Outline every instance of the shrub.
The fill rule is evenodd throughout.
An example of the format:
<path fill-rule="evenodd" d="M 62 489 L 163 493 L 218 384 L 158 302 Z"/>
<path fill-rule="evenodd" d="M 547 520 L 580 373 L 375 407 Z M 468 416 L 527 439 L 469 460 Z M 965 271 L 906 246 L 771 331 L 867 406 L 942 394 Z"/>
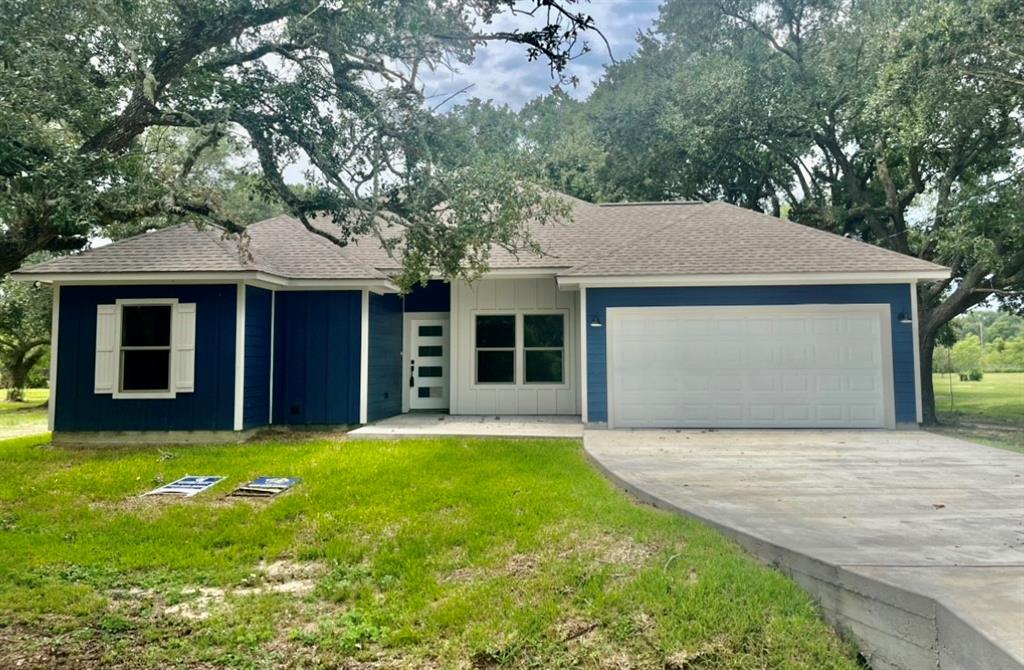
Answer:
<path fill-rule="evenodd" d="M 967 376 L 969 381 L 975 382 L 983 380 L 983 372 L 979 369 L 973 369 L 969 371 Z"/>

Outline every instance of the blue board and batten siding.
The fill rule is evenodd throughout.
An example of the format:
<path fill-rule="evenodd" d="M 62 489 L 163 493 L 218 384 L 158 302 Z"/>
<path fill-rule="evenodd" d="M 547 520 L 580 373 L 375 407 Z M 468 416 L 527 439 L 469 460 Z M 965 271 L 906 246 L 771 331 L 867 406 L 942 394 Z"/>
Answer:
<path fill-rule="evenodd" d="M 243 423 L 243 428 L 248 429 L 267 425 L 270 420 L 270 376 L 272 360 L 271 340 L 273 294 L 270 290 L 246 285 L 245 309 Z"/>
<path fill-rule="evenodd" d="M 233 428 L 234 406 L 236 310 L 237 286 L 230 285 L 129 286 L 61 286 L 60 291 L 60 307 L 58 341 L 58 372 L 54 425 L 55 431 L 156 431 L 229 430 Z M 131 298 L 175 298 L 182 302 L 196 304 L 195 391 L 166 399 L 114 399 L 110 393 L 98 394 L 94 392 L 97 306 Z"/>
<path fill-rule="evenodd" d="M 631 307 L 839 304 L 889 304 L 891 309 L 891 329 L 896 423 L 916 423 L 916 388 L 914 364 L 914 342 L 912 324 L 899 322 L 899 313 L 912 314 L 910 286 L 906 284 L 888 285 L 755 286 L 751 287 L 672 287 L 590 288 L 586 290 L 586 323 L 598 317 L 604 325 L 608 323 L 606 310 L 611 307 Z M 608 421 L 606 329 L 587 327 L 587 399 L 588 421 L 598 423 Z"/>
<path fill-rule="evenodd" d="M 359 423 L 361 302 L 362 291 L 277 291 L 275 308 L 274 409 L 274 423 L 298 425 L 350 425 Z"/>
<path fill-rule="evenodd" d="M 367 420 L 374 421 L 401 413 L 402 405 L 402 351 L 403 329 L 403 300 L 399 295 L 369 295 L 369 327 Z"/>
<path fill-rule="evenodd" d="M 404 311 L 408 313 L 439 312 L 449 312 L 451 299 L 451 285 L 443 280 L 429 280 L 426 285 L 416 285 L 404 298 Z"/>

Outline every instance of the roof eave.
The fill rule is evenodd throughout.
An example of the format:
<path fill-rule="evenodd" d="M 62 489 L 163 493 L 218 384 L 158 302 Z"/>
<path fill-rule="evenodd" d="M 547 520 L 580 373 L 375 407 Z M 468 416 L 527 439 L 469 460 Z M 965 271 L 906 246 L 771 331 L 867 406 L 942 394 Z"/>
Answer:
<path fill-rule="evenodd" d="M 289 278 L 258 271 L 191 271 L 169 272 L 126 272 L 106 273 L 84 272 L 39 272 L 17 271 L 10 274 L 13 280 L 28 283 L 33 282 L 66 285 L 145 285 L 173 283 L 177 284 L 244 283 L 271 289 L 366 289 L 381 293 L 398 293 L 398 285 L 386 278 Z"/>
<path fill-rule="evenodd" d="M 932 270 L 861 272 L 825 272 L 732 274 L 636 275 L 609 276 L 605 275 L 564 275 L 557 278 L 559 288 L 594 287 L 714 286 L 858 284 L 880 284 L 913 283 L 944 280 L 950 277 L 951 271 L 945 267 Z"/>

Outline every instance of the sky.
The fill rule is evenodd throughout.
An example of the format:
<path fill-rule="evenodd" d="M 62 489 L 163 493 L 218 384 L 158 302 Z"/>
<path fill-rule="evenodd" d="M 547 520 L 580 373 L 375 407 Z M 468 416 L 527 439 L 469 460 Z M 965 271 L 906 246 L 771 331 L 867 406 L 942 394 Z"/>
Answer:
<path fill-rule="evenodd" d="M 451 104 L 459 104 L 475 97 L 518 108 L 535 97 L 546 94 L 556 82 L 544 61 L 527 62 L 525 46 L 493 43 L 478 48 L 474 62 L 469 65 L 459 65 L 460 72 L 438 71 L 424 77 L 427 95 L 438 102 L 468 86 L 473 88 L 454 99 Z M 648 29 L 656 17 L 660 0 L 592 0 L 579 3 L 579 11 L 592 15 L 595 24 L 608 40 L 615 60 L 625 59 L 635 51 L 637 33 Z M 576 88 L 566 87 L 567 91 L 579 98 L 587 97 L 602 74 L 604 66 L 611 62 L 608 49 L 598 35 L 589 33 L 586 38 L 593 50 L 569 65 L 566 74 L 576 76 L 581 81 Z M 499 17 L 490 29 L 505 30 L 526 24 L 507 17 Z"/>

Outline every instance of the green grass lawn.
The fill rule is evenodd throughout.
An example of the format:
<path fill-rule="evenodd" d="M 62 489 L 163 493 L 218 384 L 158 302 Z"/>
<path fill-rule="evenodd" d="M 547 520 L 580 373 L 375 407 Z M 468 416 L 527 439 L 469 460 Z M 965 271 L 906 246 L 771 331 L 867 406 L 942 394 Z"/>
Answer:
<path fill-rule="evenodd" d="M 0 440 L 8 438 L 44 433 L 47 431 L 48 410 L 45 404 L 49 396 L 49 389 L 25 389 L 25 402 L 6 402 L 2 400 L 6 395 L 6 390 L 0 390 Z"/>
<path fill-rule="evenodd" d="M 983 380 L 976 382 L 962 382 L 957 375 L 933 374 L 933 381 L 936 399 L 936 409 L 943 424 L 937 431 L 999 447 L 1006 448 L 1024 453 L 1024 373 L 985 373 Z"/>
<path fill-rule="evenodd" d="M 301 441 L 160 449 L 68 450 L 49 447 L 42 437 L 0 442 L 4 474 L 0 481 L 0 665 L 125 668 L 239 668 L 328 667 L 365 668 L 859 668 L 853 649 L 833 635 L 808 596 L 784 575 L 765 567 L 702 524 L 637 504 L 615 489 L 586 463 L 578 442 L 444 440 L 385 442 Z M 300 476 L 306 481 L 278 500 L 254 502 L 222 498 L 235 485 L 258 474 Z M 193 500 L 139 499 L 136 494 L 185 474 L 225 474 L 229 480 Z"/>

